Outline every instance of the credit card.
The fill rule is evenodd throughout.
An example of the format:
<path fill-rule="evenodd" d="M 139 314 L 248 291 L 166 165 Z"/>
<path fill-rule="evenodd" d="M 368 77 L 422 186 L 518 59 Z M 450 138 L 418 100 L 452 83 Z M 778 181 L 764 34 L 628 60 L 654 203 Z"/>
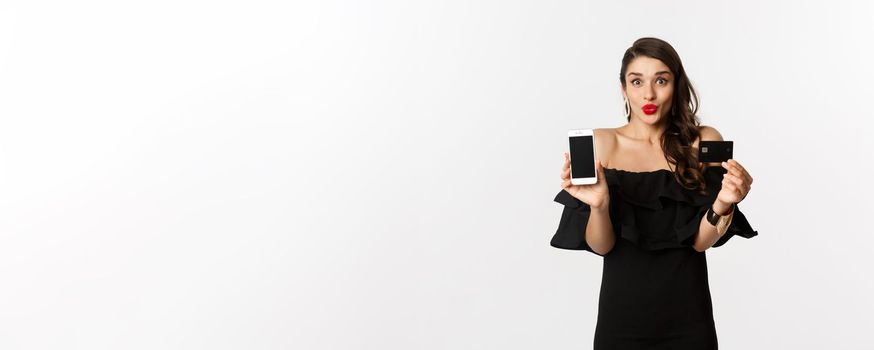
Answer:
<path fill-rule="evenodd" d="M 733 141 L 699 141 L 699 148 L 698 161 L 702 163 L 708 163 L 715 162 L 720 163 L 732 159 L 733 155 L 732 148 L 733 150 Z"/>

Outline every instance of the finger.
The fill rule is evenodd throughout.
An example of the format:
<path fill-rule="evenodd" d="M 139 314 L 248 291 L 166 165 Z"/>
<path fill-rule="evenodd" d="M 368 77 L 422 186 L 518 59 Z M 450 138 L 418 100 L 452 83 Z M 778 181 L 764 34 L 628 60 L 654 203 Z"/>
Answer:
<path fill-rule="evenodd" d="M 738 169 L 739 173 L 740 176 L 747 179 L 747 180 L 751 185 L 752 181 L 752 177 L 746 169 L 740 163 L 733 159 L 730 160 L 730 161 L 734 167 Z"/>
<path fill-rule="evenodd" d="M 743 168 L 740 164 L 739 162 L 734 159 L 729 159 L 728 162 L 732 165 L 734 166 L 742 169 Z"/>
<path fill-rule="evenodd" d="M 722 186 L 722 190 L 727 191 L 730 193 L 732 193 L 733 196 L 736 196 L 737 191 L 736 187 L 729 182 L 725 182 Z"/>
<path fill-rule="evenodd" d="M 723 179 L 722 184 L 722 188 L 727 189 L 732 191 L 736 191 L 737 190 L 737 186 L 730 180 L 726 178 L 727 179 Z"/>
<path fill-rule="evenodd" d="M 732 168 L 726 172 L 726 175 L 735 176 L 733 177 L 741 178 L 743 177 L 741 172 L 739 171 L 735 168 Z"/>
<path fill-rule="evenodd" d="M 740 177 L 744 179 L 747 184 L 752 184 L 752 180 L 753 180 L 751 176 L 745 169 L 741 169 L 740 176 Z"/>
<path fill-rule="evenodd" d="M 749 184 L 752 184 L 753 178 L 745 168 L 741 167 L 742 173 L 743 175 L 747 180 Z"/>
<path fill-rule="evenodd" d="M 735 167 L 736 168 L 737 168 L 740 174 L 738 175 L 744 178 L 751 184 L 753 183 L 753 177 L 747 169 L 737 161 L 733 159 L 731 161 Z"/>
<path fill-rule="evenodd" d="M 727 190 L 736 199 L 738 199 L 742 198 L 741 194 L 740 194 L 738 189 L 730 182 L 729 181 L 725 181 L 724 183 L 723 181 L 723 190 Z"/>
<path fill-rule="evenodd" d="M 726 173 L 725 178 L 729 180 L 735 185 L 740 188 L 741 187 L 745 187 L 744 180 L 740 177 L 731 174 L 727 174 Z"/>
<path fill-rule="evenodd" d="M 743 168 L 735 166 L 734 168 L 735 170 L 731 172 L 732 175 L 736 177 L 741 179 L 747 184 L 751 183 L 751 177 L 747 174 Z"/>
<path fill-rule="evenodd" d="M 729 161 L 723 162 L 724 166 L 727 170 L 727 173 L 732 174 L 736 176 L 740 176 L 742 174 L 741 173 L 737 167 L 732 163 L 732 160 L 727 160 Z"/>
<path fill-rule="evenodd" d="M 732 174 L 738 177 L 743 178 L 743 169 L 737 166 L 738 165 L 733 165 L 732 169 Z"/>
<path fill-rule="evenodd" d="M 736 196 L 737 201 L 739 201 L 743 198 L 745 197 L 746 193 L 743 186 L 741 186 L 737 185 L 732 182 L 729 182 L 730 191 Z"/>
<path fill-rule="evenodd" d="M 604 168 L 600 160 L 596 160 L 596 169 L 598 176 L 598 182 L 600 182 L 605 181 L 602 183 L 606 183 L 606 177 L 605 173 Z"/>
<path fill-rule="evenodd" d="M 733 168 L 732 170 L 731 164 L 729 164 L 725 171 L 725 174 L 722 174 L 722 178 L 725 179 L 727 179 L 731 177 L 735 177 L 738 175 L 737 174 Z"/>
<path fill-rule="evenodd" d="M 726 179 L 728 180 L 730 185 L 731 185 L 742 194 L 746 193 L 747 191 L 748 186 L 744 183 L 742 179 L 735 177 L 731 177 Z"/>
<path fill-rule="evenodd" d="M 562 173 L 561 175 L 561 179 L 568 179 L 570 174 L 570 170 L 569 169 L 565 169 Z"/>

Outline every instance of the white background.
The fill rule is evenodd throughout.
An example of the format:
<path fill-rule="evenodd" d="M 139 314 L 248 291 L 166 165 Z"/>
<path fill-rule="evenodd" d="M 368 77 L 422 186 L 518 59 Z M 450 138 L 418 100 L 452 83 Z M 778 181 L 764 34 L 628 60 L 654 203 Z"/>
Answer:
<path fill-rule="evenodd" d="M 622 53 L 639 37 L 656 35 L 676 47 L 701 100 L 700 118 L 736 143 L 735 156 L 755 177 L 754 190 L 740 206 L 760 235 L 749 240 L 738 237 L 707 252 L 716 323 L 721 349 L 869 349 L 874 301 L 871 212 L 873 70 L 871 62 L 872 2 L 532 1 L 173 1 L 142 2 L 90 1 L 61 2 L 17 1 L 0 4 L 0 349 L 589 349 L 594 335 L 602 259 L 590 253 L 550 248 L 562 207 L 555 201 L 568 128 L 621 127 L 625 122 L 618 78 Z"/>

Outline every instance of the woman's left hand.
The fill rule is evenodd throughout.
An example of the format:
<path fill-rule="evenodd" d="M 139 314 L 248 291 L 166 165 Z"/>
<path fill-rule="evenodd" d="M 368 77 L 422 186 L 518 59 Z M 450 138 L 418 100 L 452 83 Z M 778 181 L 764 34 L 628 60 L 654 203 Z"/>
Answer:
<path fill-rule="evenodd" d="M 721 201 L 728 204 L 734 203 L 738 203 L 744 199 L 750 190 L 753 179 L 743 166 L 735 160 L 731 159 L 722 163 L 722 167 L 726 168 L 727 171 L 723 178 L 721 189 L 717 196 L 717 200 Z"/>

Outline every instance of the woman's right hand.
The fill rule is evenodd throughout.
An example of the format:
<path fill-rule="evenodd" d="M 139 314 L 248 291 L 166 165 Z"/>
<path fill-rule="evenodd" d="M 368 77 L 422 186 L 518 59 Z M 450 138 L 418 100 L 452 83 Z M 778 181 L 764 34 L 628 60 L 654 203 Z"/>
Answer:
<path fill-rule="evenodd" d="M 570 175 L 570 165 L 569 154 L 565 151 L 565 159 L 561 174 L 562 184 L 562 188 L 574 197 L 589 205 L 592 209 L 599 209 L 606 208 L 609 203 L 609 191 L 603 169 L 599 159 L 595 161 L 595 165 L 597 174 L 597 183 L 589 185 L 572 185 Z"/>

